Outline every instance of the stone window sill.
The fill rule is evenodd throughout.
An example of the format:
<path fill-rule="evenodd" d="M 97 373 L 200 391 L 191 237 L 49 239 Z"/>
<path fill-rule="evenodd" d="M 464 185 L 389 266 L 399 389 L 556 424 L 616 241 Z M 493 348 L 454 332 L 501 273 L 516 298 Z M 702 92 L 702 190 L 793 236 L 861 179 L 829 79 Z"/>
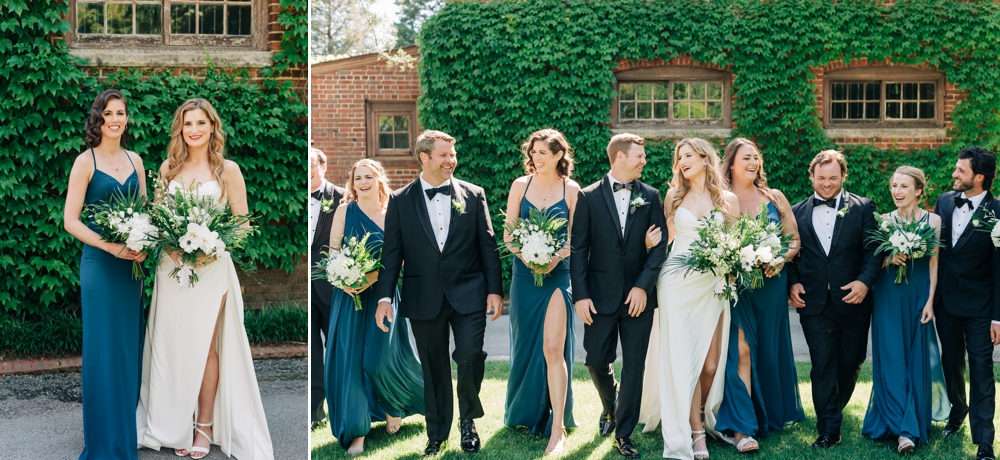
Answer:
<path fill-rule="evenodd" d="M 709 138 L 728 138 L 731 134 L 732 130 L 728 128 L 699 126 L 671 126 L 673 127 L 655 128 L 615 128 L 611 129 L 612 134 L 629 133 L 637 135 L 647 139 L 679 139 L 692 137 Z"/>
<path fill-rule="evenodd" d="M 83 59 L 89 63 L 84 66 L 97 67 L 164 67 L 203 68 L 208 67 L 207 54 L 217 67 L 243 68 L 259 68 L 272 66 L 274 52 L 268 51 L 236 50 L 145 50 L 71 49 L 70 54 Z"/>
<path fill-rule="evenodd" d="M 905 138 L 910 139 L 944 138 L 948 137 L 946 128 L 886 128 L 879 127 L 875 128 L 825 128 L 825 133 L 828 138 L 856 138 L 867 139 L 872 138 L 895 139 Z"/>

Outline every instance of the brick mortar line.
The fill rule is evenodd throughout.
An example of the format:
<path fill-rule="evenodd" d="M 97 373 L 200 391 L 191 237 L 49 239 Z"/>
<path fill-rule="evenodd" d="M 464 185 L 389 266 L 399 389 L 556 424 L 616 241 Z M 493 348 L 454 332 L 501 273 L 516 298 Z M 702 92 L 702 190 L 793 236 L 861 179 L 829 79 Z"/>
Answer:
<path fill-rule="evenodd" d="M 48 359 L 24 359 L 0 361 L 0 377 L 11 375 L 43 373 L 74 370 L 81 368 L 82 356 Z M 251 346 L 251 355 L 253 359 L 265 359 L 296 358 L 308 356 L 308 346 L 304 344 L 288 344 L 276 346 Z"/>

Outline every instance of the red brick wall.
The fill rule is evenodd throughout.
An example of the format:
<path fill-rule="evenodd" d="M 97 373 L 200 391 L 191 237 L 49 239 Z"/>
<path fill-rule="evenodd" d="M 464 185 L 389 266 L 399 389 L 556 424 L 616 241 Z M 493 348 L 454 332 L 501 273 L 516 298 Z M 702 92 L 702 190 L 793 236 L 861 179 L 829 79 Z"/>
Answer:
<path fill-rule="evenodd" d="M 306 255 L 302 255 L 300 259 L 296 262 L 294 271 L 290 273 L 275 269 L 260 269 L 248 274 L 238 269 L 237 270 L 243 294 L 245 309 L 257 309 L 275 306 L 288 303 L 295 303 L 303 307 L 307 305 L 310 275 Z"/>
<path fill-rule="evenodd" d="M 356 161 L 366 157 L 365 101 L 369 100 L 378 101 L 416 101 L 420 94 L 419 80 L 416 69 L 403 70 L 389 70 L 384 61 L 376 61 L 373 55 L 369 55 L 313 65 L 310 78 L 311 130 L 312 146 L 323 151 L 328 157 L 327 179 L 340 186 L 346 183 L 351 167 Z M 419 173 L 419 165 L 412 159 L 383 161 L 393 188 L 397 188 L 414 180 Z M 411 55 L 415 54 L 415 47 L 407 48 Z"/>

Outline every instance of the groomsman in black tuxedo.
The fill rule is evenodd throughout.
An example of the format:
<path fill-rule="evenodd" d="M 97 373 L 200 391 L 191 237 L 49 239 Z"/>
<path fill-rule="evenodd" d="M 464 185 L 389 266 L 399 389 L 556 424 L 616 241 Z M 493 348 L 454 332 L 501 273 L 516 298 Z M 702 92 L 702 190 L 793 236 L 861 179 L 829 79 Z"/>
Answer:
<path fill-rule="evenodd" d="M 802 248 L 797 258 L 789 266 L 790 302 L 797 310 L 810 353 L 812 367 L 810 375 L 819 436 L 812 447 L 827 448 L 839 443 L 841 439 L 842 412 L 852 395 L 866 352 L 873 305 L 869 292 L 881 267 L 881 258 L 874 256 L 874 246 L 866 243 L 869 231 L 876 229 L 874 214 L 876 209 L 871 200 L 845 191 L 842 186 L 847 176 L 847 164 L 843 154 L 832 149 L 820 152 L 811 162 L 809 171 L 815 194 L 791 207 L 800 231 Z"/>
<path fill-rule="evenodd" d="M 332 184 L 325 179 L 327 168 L 327 156 L 321 151 L 310 147 L 309 152 L 310 173 L 309 180 L 310 195 L 309 204 L 309 233 L 310 263 L 314 264 L 322 259 L 322 250 L 328 247 L 334 211 L 345 194 L 345 190 Z M 311 280 L 310 346 L 311 428 L 322 422 L 326 417 L 323 405 L 325 392 L 324 385 L 324 366 L 325 348 L 324 343 L 329 320 L 332 285 L 325 280 Z"/>
<path fill-rule="evenodd" d="M 612 167 L 608 175 L 579 192 L 571 234 L 572 250 L 570 265 L 572 292 L 576 313 L 584 323 L 584 348 L 587 354 L 586 364 L 599 395 L 603 408 L 598 430 L 603 437 L 615 432 L 617 450 L 626 458 L 638 458 L 640 454 L 629 436 L 638 422 L 646 352 L 653 323 L 653 311 L 657 306 L 655 288 L 659 272 L 666 256 L 666 238 L 647 251 L 645 242 L 647 229 L 665 229 L 665 219 L 661 197 L 656 189 L 639 181 L 646 159 L 643 138 L 630 134 L 618 134 L 612 138 L 606 150 Z M 622 344 L 623 366 L 620 392 L 611 365 L 616 360 L 619 337 Z"/>
<path fill-rule="evenodd" d="M 384 267 L 378 295 L 380 300 L 375 319 L 382 331 L 389 331 L 382 319 L 393 319 L 391 300 L 403 266 L 402 287 L 399 315 L 409 319 L 423 371 L 426 412 L 425 416 L 428 439 L 425 456 L 435 455 L 449 436 L 453 414 L 451 367 L 448 359 L 450 326 L 456 344 L 452 357 L 457 365 L 457 387 L 462 450 L 469 453 L 479 452 L 480 442 L 473 420 L 485 415 L 479 397 L 486 355 L 483 349 L 487 313 L 495 320 L 502 314 L 502 282 L 501 265 L 484 190 L 480 187 L 451 177 L 457 162 L 454 138 L 442 132 L 428 130 L 419 135 L 414 144 L 422 170 L 417 180 L 393 192 L 388 203 L 382 259 Z"/>
<path fill-rule="evenodd" d="M 942 348 L 941 358 L 948 394 L 952 407 L 948 422 L 943 431 L 947 437 L 960 429 L 965 416 L 969 415 L 973 443 L 978 445 L 977 459 L 993 459 L 995 392 L 992 354 L 994 345 L 1000 345 L 1000 252 L 994 247 L 989 233 L 976 231 L 976 227 L 988 230 L 983 218 L 988 212 L 1000 218 L 1000 203 L 989 191 L 996 174 L 996 156 L 982 147 L 975 146 L 962 149 L 955 167 L 953 191 L 944 193 L 938 199 L 934 212 L 942 217 L 941 238 L 938 272 L 939 286 L 935 298 L 935 317 Z M 967 404 L 965 389 L 965 357 L 967 351 L 970 371 L 970 400 Z"/>

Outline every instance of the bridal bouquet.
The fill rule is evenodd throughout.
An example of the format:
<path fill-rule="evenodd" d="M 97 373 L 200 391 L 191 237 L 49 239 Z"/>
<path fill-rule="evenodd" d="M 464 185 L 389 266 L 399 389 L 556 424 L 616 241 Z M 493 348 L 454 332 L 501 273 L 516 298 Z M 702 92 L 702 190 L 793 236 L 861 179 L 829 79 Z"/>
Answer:
<path fill-rule="evenodd" d="M 763 206 L 755 217 L 745 213 L 733 226 L 736 234 L 741 235 L 742 244 L 739 253 L 742 275 L 739 279 L 742 288 L 755 289 L 762 287 L 765 275 L 765 268 L 769 266 L 776 269 L 787 260 L 785 256 L 790 249 L 789 245 L 792 235 L 786 235 L 782 233 L 782 227 L 779 223 L 768 221 L 766 210 Z"/>
<path fill-rule="evenodd" d="M 109 200 L 96 204 L 86 206 L 86 211 L 100 230 L 100 235 L 103 240 L 113 243 L 122 243 L 129 249 L 140 252 L 153 245 L 153 241 L 158 235 L 159 228 L 154 225 L 149 214 L 144 212 L 148 205 L 147 197 L 139 194 L 137 190 L 130 190 L 128 194 L 115 192 Z M 134 279 L 141 279 L 145 277 L 140 263 L 133 260 L 132 273 Z"/>
<path fill-rule="evenodd" d="M 978 218 L 977 216 L 973 216 L 971 223 L 974 230 L 989 233 L 992 241 L 995 247 L 1000 247 L 1000 219 L 997 218 L 992 211 L 984 210 L 983 214 L 983 218 Z"/>
<path fill-rule="evenodd" d="M 372 282 L 369 278 L 370 274 L 376 270 L 383 267 L 379 259 L 374 254 L 372 249 L 367 243 L 371 233 L 365 233 L 360 240 L 355 237 L 349 238 L 346 245 L 339 249 L 333 249 L 328 253 L 324 253 L 325 258 L 316 264 L 313 271 L 313 279 L 324 279 L 340 289 L 348 288 L 357 289 Z M 362 310 L 360 296 L 352 294 L 356 310 Z"/>
<path fill-rule="evenodd" d="M 500 251 L 508 251 L 507 247 L 519 249 L 521 258 L 527 267 L 533 270 L 535 286 L 542 286 L 545 274 L 543 273 L 554 258 L 556 252 L 566 244 L 566 237 L 558 233 L 567 224 L 567 220 L 545 210 L 530 209 L 528 219 L 518 218 L 505 222 L 504 230 L 512 236 L 513 240 L 509 243 L 501 243 Z"/>
<path fill-rule="evenodd" d="M 887 253 L 890 259 L 899 254 L 905 255 L 911 259 L 917 259 L 935 255 L 935 249 L 939 244 L 936 230 L 924 220 L 914 221 L 903 221 L 886 214 L 875 213 L 877 229 L 869 232 L 869 243 L 879 244 L 874 254 Z M 906 283 L 906 265 L 901 265 L 898 270 L 895 279 L 895 284 L 901 284 Z"/>
<path fill-rule="evenodd" d="M 151 213 L 153 222 L 160 229 L 158 237 L 153 240 L 157 246 L 154 260 L 158 260 L 163 250 L 179 252 L 181 264 L 170 272 L 169 276 L 177 280 L 181 287 L 192 287 L 199 279 L 194 268 L 204 264 L 206 259 L 228 256 L 231 249 L 241 248 L 248 237 L 254 233 L 254 229 L 242 226 L 252 220 L 250 214 L 234 216 L 228 203 L 221 203 L 212 196 L 199 194 L 195 191 L 178 188 L 173 192 L 159 190 L 153 203 Z"/>

